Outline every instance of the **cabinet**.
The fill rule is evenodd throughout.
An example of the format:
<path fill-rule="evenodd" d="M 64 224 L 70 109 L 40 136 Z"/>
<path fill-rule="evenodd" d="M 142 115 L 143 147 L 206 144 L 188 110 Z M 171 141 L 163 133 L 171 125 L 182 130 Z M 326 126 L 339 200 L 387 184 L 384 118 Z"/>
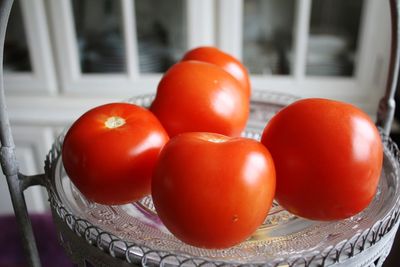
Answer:
<path fill-rule="evenodd" d="M 295 94 L 304 97 L 324 97 L 347 101 L 359 106 L 373 117 L 385 87 L 390 41 L 389 1 L 362 0 L 168 0 L 15 0 L 8 29 L 5 54 L 5 81 L 8 107 L 12 125 L 16 128 L 18 153 L 27 171 L 41 171 L 45 152 L 51 142 L 49 133 L 64 128 L 86 110 L 97 105 L 126 98 L 140 94 L 154 93 L 163 72 L 181 57 L 186 50 L 201 45 L 217 46 L 241 59 L 250 71 L 253 88 Z M 0 212 L 11 210 L 0 206 Z"/>

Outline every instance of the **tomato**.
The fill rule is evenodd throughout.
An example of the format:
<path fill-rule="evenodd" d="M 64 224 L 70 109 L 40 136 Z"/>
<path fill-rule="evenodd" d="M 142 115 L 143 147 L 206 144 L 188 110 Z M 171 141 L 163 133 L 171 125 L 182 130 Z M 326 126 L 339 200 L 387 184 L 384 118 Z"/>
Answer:
<path fill-rule="evenodd" d="M 187 52 L 184 56 L 182 60 L 184 61 L 189 60 L 196 60 L 210 63 L 216 65 L 220 67 L 229 73 L 238 80 L 241 85 L 249 97 L 251 93 L 251 88 L 249 76 L 247 71 L 243 64 L 238 60 L 234 57 L 220 50 L 215 47 L 198 47 Z"/>
<path fill-rule="evenodd" d="M 62 159 L 66 172 L 79 191 L 91 200 L 103 204 L 122 204 L 137 200 L 150 193 L 152 173 L 160 151 L 169 138 L 167 134 L 158 120 L 151 112 L 143 108 L 127 103 L 113 103 L 97 107 L 85 113 L 71 126 L 65 137 L 62 149 Z"/>
<path fill-rule="evenodd" d="M 383 149 L 379 133 L 368 115 L 352 105 L 327 99 L 306 99 L 295 102 L 278 112 L 267 125 L 262 136 L 262 142 L 269 150 L 274 160 L 277 180 L 276 198 L 280 205 L 296 215 L 310 219 L 319 220 L 336 220 L 346 218 L 356 214 L 366 208 L 373 198 L 376 192 L 382 167 L 383 155 Z"/>
<path fill-rule="evenodd" d="M 189 244 L 200 247 L 211 248 L 225 248 L 236 244 L 244 240 L 252 234 L 264 220 L 272 204 L 275 187 L 275 172 L 272 159 L 267 149 L 259 142 L 245 138 L 232 138 L 213 133 L 198 133 L 193 132 L 179 135 L 173 138 L 167 143 L 162 151 L 154 173 L 152 184 L 152 196 L 157 213 L 164 224 L 176 237 Z"/>
<path fill-rule="evenodd" d="M 197 131 L 218 133 L 231 136 L 239 136 L 245 127 L 249 114 L 249 102 L 239 83 L 229 74 L 217 66 L 207 63 L 196 61 L 186 61 L 173 65 L 165 74 L 158 85 L 156 97 L 151 107 L 151 111 L 157 116 L 171 137 L 183 132 L 190 132 Z"/>

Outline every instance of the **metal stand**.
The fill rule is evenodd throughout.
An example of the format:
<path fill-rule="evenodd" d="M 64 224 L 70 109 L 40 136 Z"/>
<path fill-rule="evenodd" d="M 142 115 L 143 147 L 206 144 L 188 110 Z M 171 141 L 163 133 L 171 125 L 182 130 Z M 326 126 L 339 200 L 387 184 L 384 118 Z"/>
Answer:
<path fill-rule="evenodd" d="M 391 53 L 388 77 L 387 82 L 385 94 L 380 101 L 377 114 L 377 120 L 376 124 L 383 129 L 385 134 L 389 135 L 392 124 L 394 117 L 395 108 L 396 104 L 394 98 L 398 84 L 399 69 L 400 55 L 400 23 L 399 19 L 400 9 L 400 2 L 397 0 L 390 0 L 391 24 L 392 25 L 391 32 Z"/>
<path fill-rule="evenodd" d="M 6 108 L 3 79 L 3 67 L 1 63 L 0 68 L 0 139 L 1 143 L 0 158 L 3 172 L 7 178 L 10 193 L 15 213 L 21 234 L 22 242 L 30 266 L 37 267 L 41 266 L 37 248 L 23 193 L 26 188 L 33 185 L 43 185 L 44 175 L 26 176 L 20 174 L 15 154 L 15 147 L 12 135 Z M 400 34 L 400 24 L 399 20 L 400 4 L 400 0 L 390 0 L 392 24 L 392 41 L 390 67 L 389 72 L 386 92 L 379 104 L 377 125 L 382 127 L 386 135 L 389 134 L 393 119 L 395 106 L 394 95 L 398 84 L 398 80 L 400 56 L 400 44 L 399 40 Z M 0 62 L 3 62 L 3 53 L 5 36 L 7 24 L 13 0 L 0 0 Z"/>
<path fill-rule="evenodd" d="M 40 181 L 40 176 L 27 177 L 20 174 L 15 154 L 15 148 L 10 125 L 6 109 L 5 97 L 4 93 L 3 64 L 0 64 L 0 135 L 1 145 L 0 153 L 2 169 L 6 177 L 16 218 L 20 229 L 23 247 L 28 259 L 29 265 L 33 267 L 39 267 L 41 266 L 38 252 L 34 236 L 30 219 L 28 215 L 25 199 L 23 193 L 25 189 L 31 185 L 36 184 Z M 3 62 L 4 46 L 4 42 L 8 20 L 13 2 L 13 0 L 2 0 L 0 4 L 0 62 Z"/>

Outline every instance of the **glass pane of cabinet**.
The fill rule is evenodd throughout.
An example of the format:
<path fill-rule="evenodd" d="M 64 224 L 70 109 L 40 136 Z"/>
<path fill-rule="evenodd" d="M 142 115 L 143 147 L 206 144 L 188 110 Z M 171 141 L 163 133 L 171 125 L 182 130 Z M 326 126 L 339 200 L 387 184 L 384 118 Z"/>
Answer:
<path fill-rule="evenodd" d="M 295 5 L 295 0 L 244 0 L 243 33 L 243 60 L 248 69 L 251 74 L 269 74 L 286 75 L 291 73 L 292 69 L 293 33 Z"/>
<path fill-rule="evenodd" d="M 355 58 L 357 50 L 361 15 L 363 0 L 313 0 L 312 4 L 310 26 L 310 31 L 308 43 L 308 49 L 306 71 L 307 75 L 318 76 L 353 76 L 355 67 Z"/>
<path fill-rule="evenodd" d="M 72 0 L 74 20 L 80 59 L 80 65 L 82 73 L 121 73 L 126 71 L 126 53 L 124 43 L 122 14 L 121 1 L 117 0 Z"/>
<path fill-rule="evenodd" d="M 18 0 L 16 0 L 12 8 L 9 21 L 5 40 L 4 59 L 4 71 L 9 72 L 27 72 L 32 71 L 31 61 L 29 54 L 29 49 L 27 43 L 26 35 L 24 27 L 20 4 Z"/>
<path fill-rule="evenodd" d="M 138 46 L 139 68 L 141 73 L 158 73 L 166 71 L 169 67 L 180 59 L 186 50 L 187 45 L 186 10 L 186 0 L 135 0 L 135 7 L 136 27 L 137 32 Z"/>

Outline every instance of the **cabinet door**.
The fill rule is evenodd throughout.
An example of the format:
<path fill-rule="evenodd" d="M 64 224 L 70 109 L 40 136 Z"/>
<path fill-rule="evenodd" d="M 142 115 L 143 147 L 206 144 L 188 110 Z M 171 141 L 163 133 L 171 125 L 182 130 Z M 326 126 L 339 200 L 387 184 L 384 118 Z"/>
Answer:
<path fill-rule="evenodd" d="M 27 93 L 32 94 L 53 94 L 56 90 L 56 81 L 52 53 L 43 0 L 15 0 L 11 12 L 6 35 L 4 55 L 5 86 L 7 95 L 19 95 Z"/>
<path fill-rule="evenodd" d="M 51 128 L 16 126 L 13 129 L 14 140 L 17 148 L 16 151 L 20 172 L 27 175 L 39 174 L 44 172 L 44 163 L 45 157 L 49 150 L 54 137 L 53 132 Z M 46 211 L 48 209 L 47 194 L 44 189 L 39 186 L 34 186 L 25 191 L 25 197 L 29 212 L 37 213 Z M 0 178 L 0 214 L 11 213 L 13 212 L 11 201 L 5 176 L 1 173 Z"/>
<path fill-rule="evenodd" d="M 154 93 L 162 74 L 173 64 L 179 60 L 188 48 L 200 45 L 215 45 L 214 36 L 214 0 L 208 0 L 133 0 L 59 0 L 49 2 L 49 6 L 52 24 L 57 26 L 52 29 L 59 65 L 62 88 L 65 93 L 126 97 L 146 93 Z"/>
<path fill-rule="evenodd" d="M 219 31 L 220 35 L 218 45 L 241 59 L 250 71 L 254 88 L 295 94 L 305 97 L 324 97 L 347 101 L 359 106 L 371 114 L 376 111 L 379 98 L 383 94 L 387 72 L 390 36 L 390 26 L 388 1 L 360 0 L 348 1 L 342 0 L 218 0 Z"/>

